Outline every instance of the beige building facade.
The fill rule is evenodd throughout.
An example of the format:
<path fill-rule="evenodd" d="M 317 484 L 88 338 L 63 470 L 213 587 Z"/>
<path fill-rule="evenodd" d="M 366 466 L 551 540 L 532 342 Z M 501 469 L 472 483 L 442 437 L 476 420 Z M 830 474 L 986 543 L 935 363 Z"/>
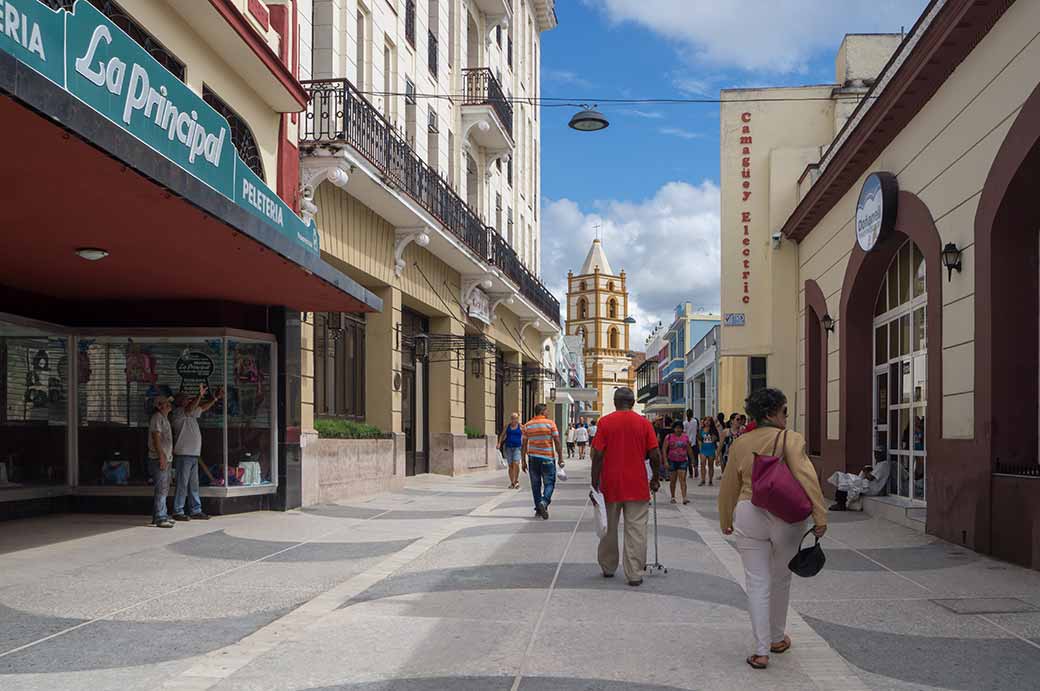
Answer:
<path fill-rule="evenodd" d="M 344 493 L 392 487 L 407 475 L 427 472 L 457 474 L 494 465 L 496 437 L 513 412 L 530 418 L 535 403 L 550 399 L 561 331 L 559 305 L 539 279 L 538 112 L 516 100 L 537 93 L 539 33 L 556 26 L 552 0 L 450 0 L 396 1 L 314 0 L 310 11 L 309 90 L 312 96 L 301 136 L 301 180 L 304 210 L 314 214 L 321 238 L 324 258 L 383 300 L 384 310 L 361 321 L 332 314 L 307 314 L 303 328 L 304 356 L 303 415 L 305 495 L 320 496 L 326 475 L 347 474 Z M 357 478 L 357 464 L 332 457 L 317 438 L 315 420 L 357 420 L 377 427 L 394 441 L 391 455 Z M 322 460 L 308 467 L 308 447 Z"/>
<path fill-rule="evenodd" d="M 628 313 L 628 293 L 625 270 L 615 275 L 600 240 L 595 239 L 578 274 L 568 273 L 566 332 L 570 335 L 583 338 L 586 386 L 597 391 L 597 400 L 590 415 L 596 417 L 614 412 L 613 391 L 620 386 L 635 389 L 635 373 L 630 352 Z"/>
<path fill-rule="evenodd" d="M 830 143 L 822 140 L 819 154 L 789 165 L 802 173 L 775 179 L 770 152 L 769 207 L 762 227 L 753 226 L 750 303 L 755 305 L 763 288 L 780 294 L 782 327 L 757 330 L 742 342 L 731 327 L 723 331 L 724 353 L 732 347 L 767 347 L 782 355 L 794 376 L 770 368 L 766 379 L 789 394 L 795 426 L 803 432 L 823 478 L 838 470 L 857 472 L 867 464 L 889 472 L 887 505 L 923 522 L 929 534 L 1019 563 L 1040 567 L 1040 514 L 1037 510 L 1038 348 L 1037 231 L 1040 215 L 1034 189 L 1040 166 L 1040 48 L 1036 38 L 1040 6 L 1031 2 L 993 3 L 953 0 L 931 3 Z M 743 289 L 724 258 L 724 310 L 738 310 L 733 289 Z M 748 111 L 757 148 L 762 117 L 750 108 L 729 108 L 728 122 Z M 756 192 L 758 149 L 751 163 L 752 193 Z M 766 242 L 767 234 L 779 233 L 779 249 Z M 753 225 L 763 209 L 751 208 Z M 733 214 L 733 195 L 723 214 Z"/>

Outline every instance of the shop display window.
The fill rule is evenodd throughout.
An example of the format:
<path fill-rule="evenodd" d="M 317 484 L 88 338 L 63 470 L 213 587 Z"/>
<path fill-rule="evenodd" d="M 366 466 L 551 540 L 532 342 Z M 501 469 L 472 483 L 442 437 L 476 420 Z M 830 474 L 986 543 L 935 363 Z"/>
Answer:
<path fill-rule="evenodd" d="M 65 485 L 67 477 L 67 446 L 70 338 L 41 328 L 0 321 L 0 401 L 0 492 L 9 489 L 46 485 Z"/>
<path fill-rule="evenodd" d="M 146 486 L 152 483 L 148 467 L 148 429 L 157 395 L 175 397 L 170 419 L 174 424 L 181 409 L 197 406 L 203 410 L 198 420 L 202 440 L 198 479 L 201 488 L 273 487 L 277 479 L 272 413 L 274 396 L 273 343 L 264 340 L 241 337 L 187 337 L 142 335 L 120 336 L 77 336 L 76 343 L 80 366 L 77 402 L 78 438 L 78 486 Z M 178 425 L 174 425 L 175 456 Z"/>

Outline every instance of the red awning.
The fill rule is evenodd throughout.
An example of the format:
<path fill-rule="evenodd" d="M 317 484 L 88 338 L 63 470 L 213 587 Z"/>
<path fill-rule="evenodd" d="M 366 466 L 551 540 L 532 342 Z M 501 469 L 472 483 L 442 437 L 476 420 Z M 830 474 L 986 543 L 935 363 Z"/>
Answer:
<path fill-rule="evenodd" d="M 0 234 L 0 284 L 29 292 L 71 300 L 224 300 L 249 304 L 282 305 L 301 311 L 363 312 L 377 310 L 379 303 L 369 292 L 316 258 L 310 267 L 297 263 L 156 183 L 11 98 L 0 96 L 0 187 L 3 199 Z M 100 261 L 85 261 L 75 253 L 80 247 L 98 247 L 110 253 Z"/>

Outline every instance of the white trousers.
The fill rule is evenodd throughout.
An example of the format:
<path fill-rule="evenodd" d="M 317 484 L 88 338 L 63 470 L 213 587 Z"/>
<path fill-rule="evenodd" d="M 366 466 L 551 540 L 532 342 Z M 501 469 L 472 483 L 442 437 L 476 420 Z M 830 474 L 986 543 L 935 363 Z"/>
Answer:
<path fill-rule="evenodd" d="M 738 550 L 743 561 L 751 621 L 756 645 L 756 655 L 770 655 L 770 644 L 782 642 L 785 633 L 792 575 L 787 564 L 798 550 L 799 543 L 806 530 L 805 521 L 795 524 L 790 524 L 755 506 L 748 499 L 737 503 L 734 515 L 734 530 Z"/>

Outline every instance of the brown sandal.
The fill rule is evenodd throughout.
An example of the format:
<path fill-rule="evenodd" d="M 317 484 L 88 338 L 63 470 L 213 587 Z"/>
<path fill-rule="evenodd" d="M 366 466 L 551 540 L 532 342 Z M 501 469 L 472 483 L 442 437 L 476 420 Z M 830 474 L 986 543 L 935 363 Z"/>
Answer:
<path fill-rule="evenodd" d="M 754 669 L 758 670 L 762 670 L 767 669 L 768 665 L 768 656 L 763 656 L 753 655 L 746 658 L 746 663 Z M 757 660 L 761 659 L 765 659 L 767 661 L 765 663 L 757 662 Z"/>
<path fill-rule="evenodd" d="M 783 641 L 778 644 L 774 644 L 770 646 L 770 652 L 774 654 L 782 654 L 786 652 L 790 649 L 792 644 L 791 639 L 787 636 L 785 636 Z"/>

